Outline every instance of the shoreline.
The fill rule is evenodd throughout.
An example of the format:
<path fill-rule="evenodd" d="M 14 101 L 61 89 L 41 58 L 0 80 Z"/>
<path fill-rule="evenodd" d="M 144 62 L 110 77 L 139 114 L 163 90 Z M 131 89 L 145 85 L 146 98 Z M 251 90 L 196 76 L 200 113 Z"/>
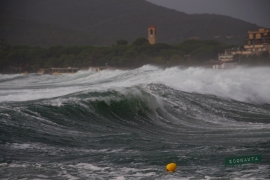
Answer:
<path fill-rule="evenodd" d="M 76 72 L 80 71 L 87 71 L 91 70 L 97 72 L 99 72 L 105 70 L 112 70 L 110 71 L 119 70 L 125 71 L 137 69 L 147 65 L 154 66 L 158 67 L 163 69 L 176 67 L 187 68 L 192 68 L 190 67 L 197 68 L 211 69 L 215 70 L 214 68 L 208 65 L 195 65 L 191 66 L 183 65 L 167 66 L 161 65 L 145 64 L 145 65 L 136 68 L 124 67 L 105 66 L 93 66 L 89 67 L 77 68 L 79 70 Z M 27 72 L 29 71 L 11 72 L 3 73 L 5 72 L 0 72 L 0 75 L 6 75 L 23 74 L 25 75 L 30 74 L 36 74 L 43 75 L 47 74 L 49 75 L 53 75 L 52 73 L 43 73 L 45 74 L 38 73 L 38 71 L 43 69 L 43 68 L 37 71 Z M 266 67 L 270 67 L 270 65 L 237 65 L 237 66 L 229 68 L 217 69 L 218 70 L 226 70 L 240 68 L 255 68 Z M 77 72 L 73 73 L 58 73 L 61 74 L 74 74 Z M 48 68 L 45 70 L 49 70 L 54 68 Z M 68 68 L 58 68 L 61 69 L 70 69 Z M 55 75 L 57 74 L 53 74 Z"/>

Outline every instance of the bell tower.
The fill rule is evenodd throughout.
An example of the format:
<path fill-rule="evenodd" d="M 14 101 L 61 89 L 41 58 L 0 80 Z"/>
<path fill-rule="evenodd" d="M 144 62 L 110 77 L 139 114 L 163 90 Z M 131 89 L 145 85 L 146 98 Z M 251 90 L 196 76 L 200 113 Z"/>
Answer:
<path fill-rule="evenodd" d="M 154 26 L 149 26 L 148 29 L 148 39 L 150 44 L 154 44 L 157 43 L 157 28 Z"/>

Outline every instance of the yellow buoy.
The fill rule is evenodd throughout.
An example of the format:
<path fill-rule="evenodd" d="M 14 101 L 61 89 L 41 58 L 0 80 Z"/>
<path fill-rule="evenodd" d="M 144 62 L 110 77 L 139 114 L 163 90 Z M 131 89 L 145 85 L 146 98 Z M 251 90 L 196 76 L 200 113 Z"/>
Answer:
<path fill-rule="evenodd" d="M 177 164 L 176 166 L 176 163 L 169 163 L 166 167 L 166 171 L 171 172 L 175 172 Z"/>

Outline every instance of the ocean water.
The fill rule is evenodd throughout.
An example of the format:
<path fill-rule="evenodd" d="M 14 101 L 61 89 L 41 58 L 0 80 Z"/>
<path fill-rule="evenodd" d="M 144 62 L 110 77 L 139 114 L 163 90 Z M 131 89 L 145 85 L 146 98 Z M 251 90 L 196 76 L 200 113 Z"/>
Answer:
<path fill-rule="evenodd" d="M 104 70 L 100 72 L 82 71 L 72 75 L 44 75 L 40 76 L 36 74 L 22 75 L 0 75 L 0 179 L 97 179 L 122 180 L 139 179 L 143 180 L 152 179 L 166 180 L 175 179 L 270 179 L 270 67 L 250 68 L 241 68 L 226 70 L 216 70 L 200 68 L 187 68 L 175 67 L 166 69 L 148 65 L 137 69 L 126 71 L 117 70 L 113 71 Z M 262 155 L 262 161 L 240 166 L 225 166 L 225 158 L 249 155 Z M 174 162 L 178 165 L 175 173 L 169 173 L 164 170 L 169 162 Z"/>

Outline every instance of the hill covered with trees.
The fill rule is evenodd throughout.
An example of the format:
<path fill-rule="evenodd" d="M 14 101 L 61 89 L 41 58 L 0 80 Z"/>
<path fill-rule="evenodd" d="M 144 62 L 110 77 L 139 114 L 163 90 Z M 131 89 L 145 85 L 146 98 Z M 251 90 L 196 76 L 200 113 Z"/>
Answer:
<path fill-rule="evenodd" d="M 0 38 L 5 39 L 12 45 L 37 45 L 47 47 L 57 45 L 110 45 L 119 39 L 124 39 L 130 42 L 134 41 L 138 37 L 146 37 L 147 33 L 147 26 L 154 25 L 158 27 L 158 41 L 164 43 L 177 44 L 189 39 L 212 39 L 229 43 L 240 43 L 244 41 L 248 30 L 256 30 L 259 26 L 244 21 L 221 15 L 209 14 L 199 14 L 189 15 L 184 13 L 158 6 L 144 0 L 56 0 L 48 0 L 44 1 L 30 0 L 2 0 L 0 3 L 0 9 L 1 13 L 0 20 Z"/>
<path fill-rule="evenodd" d="M 236 47 L 212 40 L 188 40 L 176 45 L 171 45 L 164 43 L 159 43 L 151 45 L 146 38 L 142 37 L 138 38 L 129 45 L 126 40 L 118 40 L 113 46 L 53 46 L 48 48 L 44 48 L 36 46 L 10 46 L 4 41 L 1 42 L 0 55 L 0 73 L 9 73 L 36 72 L 41 68 L 73 67 L 82 68 L 87 68 L 90 66 L 105 66 L 136 68 L 144 65 L 149 64 L 167 67 L 176 66 L 206 66 L 210 59 L 216 60 L 219 53 L 223 53 L 225 49 Z M 234 60 L 243 65 L 258 66 L 270 65 L 269 52 L 264 52 L 260 56 L 254 55 L 248 57 L 239 55 L 234 56 Z"/>
<path fill-rule="evenodd" d="M 111 46 L 104 46 L 100 47 L 94 46 L 53 46 L 49 48 L 44 48 L 33 46 L 5 46 L 0 49 L 0 73 L 21 73 L 25 71 L 30 72 L 35 72 L 40 68 L 65 67 L 74 67 L 83 68 L 91 66 L 107 66 L 136 68 L 146 64 L 150 64 L 168 67 L 181 65 L 182 66 L 200 66 L 211 59 L 217 59 L 217 55 L 226 49 L 234 47 L 217 41 L 209 40 L 188 40 L 176 45 L 171 45 L 163 43 L 159 43 L 151 46 L 146 38 L 141 37 L 136 39 L 131 45 L 128 45 L 126 40 L 118 40 L 117 43 Z M 263 65 L 270 64 L 269 54 L 265 54 L 265 58 L 251 57 L 252 61 L 241 58 L 241 63 L 256 65 L 256 63 Z"/>

